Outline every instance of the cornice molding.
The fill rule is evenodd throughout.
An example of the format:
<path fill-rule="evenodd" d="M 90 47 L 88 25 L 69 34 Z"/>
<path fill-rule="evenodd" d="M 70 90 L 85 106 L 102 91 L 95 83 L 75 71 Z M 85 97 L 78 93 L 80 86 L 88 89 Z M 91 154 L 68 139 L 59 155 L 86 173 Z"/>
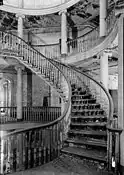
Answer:
<path fill-rule="evenodd" d="M 62 4 L 51 7 L 49 7 L 38 9 L 29 9 L 19 8 L 7 5 L 4 5 L 0 6 L 0 10 L 6 11 L 12 13 L 22 14 L 27 15 L 31 15 L 35 16 L 42 15 L 50 14 L 65 10 L 66 9 L 72 6 L 80 1 L 81 0 L 69 0 L 68 2 L 62 3 Z"/>

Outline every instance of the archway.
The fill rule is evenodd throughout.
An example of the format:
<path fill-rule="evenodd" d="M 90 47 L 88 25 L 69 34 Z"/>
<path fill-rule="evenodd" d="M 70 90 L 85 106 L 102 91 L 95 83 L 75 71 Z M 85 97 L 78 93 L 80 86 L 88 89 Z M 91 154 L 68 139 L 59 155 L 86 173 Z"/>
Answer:
<path fill-rule="evenodd" d="M 0 108 L 1 114 L 3 111 L 3 113 L 7 111 L 7 108 L 11 106 L 11 89 L 12 91 L 11 85 L 11 81 L 7 79 L 3 78 L 1 79 L 0 80 Z"/>

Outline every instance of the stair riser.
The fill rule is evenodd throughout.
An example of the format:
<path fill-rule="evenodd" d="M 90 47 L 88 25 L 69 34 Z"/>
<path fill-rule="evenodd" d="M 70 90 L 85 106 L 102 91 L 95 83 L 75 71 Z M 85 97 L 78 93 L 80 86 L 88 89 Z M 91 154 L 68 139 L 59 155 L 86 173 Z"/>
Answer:
<path fill-rule="evenodd" d="M 87 92 L 85 91 L 72 91 L 72 96 L 75 95 L 86 95 Z"/>
<path fill-rule="evenodd" d="M 89 104 L 87 105 L 91 104 L 95 104 L 96 102 L 97 101 L 92 99 L 90 100 L 86 100 L 88 99 L 84 100 L 72 100 L 72 105 L 85 105 Z"/>
<path fill-rule="evenodd" d="M 100 109 L 100 105 L 82 105 L 78 104 L 80 105 L 74 105 L 72 106 L 72 110 L 77 110 L 86 109 L 90 109 L 88 110 L 93 109 Z"/>
<path fill-rule="evenodd" d="M 90 111 L 86 110 L 88 111 L 83 110 L 81 111 L 77 110 L 79 111 L 72 111 L 72 115 L 79 116 L 77 115 L 88 116 L 92 116 L 101 115 L 105 115 L 104 111 L 97 111 L 99 110 L 91 111 L 93 110 Z"/>
<path fill-rule="evenodd" d="M 97 131 L 101 130 L 102 131 L 106 131 L 106 126 L 86 126 L 88 125 L 82 126 L 74 125 L 70 125 L 70 129 L 71 129 L 75 130 L 73 129 L 77 130 L 75 129 L 82 130 L 93 130 Z"/>
<path fill-rule="evenodd" d="M 81 147 L 87 149 L 95 149 L 93 150 L 98 149 L 102 152 L 106 152 L 107 150 L 107 146 L 100 144 L 102 145 L 97 145 L 83 144 L 77 143 L 73 143 L 69 142 L 71 143 L 67 142 L 68 145 L 72 147 Z"/>
<path fill-rule="evenodd" d="M 81 118 L 71 118 L 72 123 L 73 122 L 80 123 L 95 122 L 106 122 L 108 120 L 105 118 L 94 118 L 96 117 L 92 118 L 93 119 L 86 117 L 88 118 L 83 119 L 83 117 L 79 117 Z"/>
<path fill-rule="evenodd" d="M 91 97 L 91 95 L 79 95 L 75 96 L 72 96 L 72 100 L 78 100 L 83 99 L 81 100 L 86 99 L 90 99 Z"/>

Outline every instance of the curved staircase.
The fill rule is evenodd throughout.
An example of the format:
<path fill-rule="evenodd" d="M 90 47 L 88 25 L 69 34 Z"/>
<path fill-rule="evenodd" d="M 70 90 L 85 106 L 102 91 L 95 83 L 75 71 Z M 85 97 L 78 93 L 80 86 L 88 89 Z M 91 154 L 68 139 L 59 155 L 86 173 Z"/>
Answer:
<path fill-rule="evenodd" d="M 70 128 L 68 132 L 68 138 L 65 142 L 65 148 L 61 149 L 62 153 L 70 154 L 73 155 L 78 156 L 82 158 L 86 158 L 88 159 L 106 163 L 107 161 L 106 157 L 107 153 L 107 132 L 106 127 L 107 121 L 107 117 L 104 110 L 101 108 L 100 104 L 96 102 L 96 100 L 88 90 L 85 90 L 81 87 L 75 86 L 77 85 L 72 85 L 72 104 L 71 119 Z"/>
<path fill-rule="evenodd" d="M 50 123 L 24 129 L 12 132 L 1 137 L 1 153 L 2 157 L 1 164 L 1 172 L 4 173 L 3 167 L 6 162 L 12 162 L 9 170 L 11 173 L 17 171 L 33 168 L 49 162 L 58 157 L 60 153 L 73 155 L 81 158 L 104 163 L 110 171 L 112 168 L 112 158 L 114 157 L 116 163 L 115 172 L 117 172 L 119 159 L 115 152 L 119 152 L 117 140 L 119 135 L 118 129 L 113 129 L 113 105 L 111 97 L 102 84 L 98 82 L 88 75 L 71 66 L 66 65 L 46 57 L 42 54 L 30 46 L 22 39 L 12 34 L 0 31 L 0 35 L 1 47 L 0 54 L 4 56 L 14 57 L 16 59 L 22 64 L 36 74 L 52 87 L 53 87 L 63 100 L 63 111 L 61 117 Z M 111 141 L 113 137 L 115 141 Z"/>
<path fill-rule="evenodd" d="M 117 22 L 117 18 L 115 15 L 115 8 L 116 4 L 114 3 L 112 3 L 108 8 L 108 14 L 106 19 L 106 23 L 107 27 L 106 36 L 102 37 L 99 37 L 99 26 L 98 26 L 94 28 L 90 31 L 83 35 L 74 39 L 73 38 L 68 41 L 67 42 L 67 49 L 68 47 L 66 59 L 61 57 L 60 44 L 60 43 L 44 45 L 33 45 L 34 48 L 45 55 L 47 57 L 51 59 L 58 60 L 56 61 L 62 60 L 60 61 L 66 64 L 72 64 L 76 66 L 79 65 L 83 61 L 87 61 L 87 59 L 90 59 L 97 55 L 104 50 L 110 47 L 115 38 L 116 38 L 118 30 Z"/>

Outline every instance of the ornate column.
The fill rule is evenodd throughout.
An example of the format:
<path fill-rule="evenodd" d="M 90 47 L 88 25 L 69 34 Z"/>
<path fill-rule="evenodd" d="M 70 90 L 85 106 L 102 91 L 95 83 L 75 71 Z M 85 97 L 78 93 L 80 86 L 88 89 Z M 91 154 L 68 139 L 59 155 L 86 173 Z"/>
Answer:
<path fill-rule="evenodd" d="M 18 34 L 18 38 L 19 37 L 23 39 L 23 20 L 25 16 L 21 14 L 16 14 L 16 16 L 18 20 L 18 24 L 17 28 L 18 32 L 17 30 Z"/>
<path fill-rule="evenodd" d="M 108 72 L 108 55 L 109 57 L 108 53 L 103 52 L 101 56 L 100 57 L 100 79 L 106 89 L 108 90 L 108 75 L 109 77 Z"/>
<path fill-rule="evenodd" d="M 107 4 L 108 0 L 99 0 L 100 6 L 100 37 L 101 37 L 106 35 L 107 24 L 106 23 L 107 11 L 107 7 L 108 5 Z"/>
<path fill-rule="evenodd" d="M 65 10 L 58 13 L 61 15 L 61 53 L 64 57 L 67 53 L 67 42 L 66 44 L 67 40 L 67 18 L 66 13 L 67 15 L 67 10 Z"/>
<path fill-rule="evenodd" d="M 17 91 L 16 95 L 17 109 L 17 119 L 18 121 L 22 121 L 22 98 L 23 94 L 22 81 L 22 72 L 24 69 L 24 67 L 20 65 L 18 65 L 14 68 L 17 70 Z"/>
<path fill-rule="evenodd" d="M 118 29 L 118 56 L 119 54 L 118 63 L 118 127 L 122 129 L 123 129 L 123 130 L 120 136 L 120 175 L 124 175 L 124 111 L 123 106 L 124 100 L 123 87 L 124 81 L 123 76 L 124 62 L 123 64 L 124 56 L 124 9 L 123 11 L 123 15 L 122 13 L 120 17 L 119 16 Z"/>

